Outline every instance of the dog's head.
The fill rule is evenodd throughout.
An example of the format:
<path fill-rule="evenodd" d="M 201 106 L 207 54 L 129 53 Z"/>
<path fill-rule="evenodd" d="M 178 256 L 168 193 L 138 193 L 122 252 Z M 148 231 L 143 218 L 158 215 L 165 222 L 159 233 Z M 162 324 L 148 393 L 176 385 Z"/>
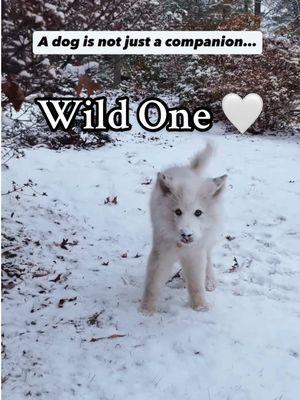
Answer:
<path fill-rule="evenodd" d="M 221 195 L 224 191 L 227 175 L 223 175 L 216 178 L 202 178 L 199 173 L 198 165 L 195 158 L 189 167 L 174 167 L 167 170 L 162 173 L 158 173 L 157 182 L 157 189 L 160 194 L 160 205 L 163 209 L 161 216 L 164 220 L 161 225 L 167 224 L 166 235 L 170 236 L 177 242 L 187 245 L 194 243 L 202 239 L 206 234 L 214 225 L 216 221 L 216 216 L 219 206 Z"/>

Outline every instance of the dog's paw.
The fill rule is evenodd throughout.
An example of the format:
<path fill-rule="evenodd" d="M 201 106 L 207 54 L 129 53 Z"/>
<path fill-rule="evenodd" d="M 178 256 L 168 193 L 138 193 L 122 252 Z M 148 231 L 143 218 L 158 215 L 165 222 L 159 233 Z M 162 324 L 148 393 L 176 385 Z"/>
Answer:
<path fill-rule="evenodd" d="M 143 303 L 142 303 L 139 308 L 139 310 L 142 314 L 146 316 L 150 316 L 154 314 L 156 312 L 156 308 L 155 306 Z"/>
<path fill-rule="evenodd" d="M 203 303 L 195 303 L 191 304 L 191 308 L 192 306 L 193 310 L 198 311 L 205 312 L 209 310 L 210 309 L 210 305 L 209 304 L 205 302 L 206 303 L 201 302 Z"/>
<path fill-rule="evenodd" d="M 215 290 L 217 286 L 217 282 L 216 282 L 215 278 L 206 278 L 206 282 L 205 287 L 207 291 L 213 291 Z"/>

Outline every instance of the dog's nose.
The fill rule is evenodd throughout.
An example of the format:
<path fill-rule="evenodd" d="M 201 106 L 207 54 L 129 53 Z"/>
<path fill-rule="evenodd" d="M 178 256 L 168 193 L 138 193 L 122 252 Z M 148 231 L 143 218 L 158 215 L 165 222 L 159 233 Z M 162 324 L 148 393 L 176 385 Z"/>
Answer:
<path fill-rule="evenodd" d="M 181 237 L 181 241 L 185 243 L 188 243 L 193 241 L 193 236 L 192 232 L 188 231 L 190 230 L 181 229 L 180 232 Z"/>

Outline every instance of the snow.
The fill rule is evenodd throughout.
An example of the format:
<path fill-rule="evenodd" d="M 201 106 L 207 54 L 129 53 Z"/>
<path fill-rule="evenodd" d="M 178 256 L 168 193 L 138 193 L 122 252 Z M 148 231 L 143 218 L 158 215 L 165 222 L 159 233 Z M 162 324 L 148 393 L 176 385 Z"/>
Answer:
<path fill-rule="evenodd" d="M 52 9 L 50 10 L 56 11 L 56 8 L 58 8 L 54 5 L 50 3 L 46 3 L 44 4 L 45 8 Z"/>
<path fill-rule="evenodd" d="M 69 63 L 66 66 L 64 72 L 68 75 L 69 73 L 69 75 L 77 77 L 85 74 L 88 70 L 92 69 L 97 70 L 99 67 L 99 63 L 98 63 L 94 61 L 90 61 L 90 62 L 80 65 L 76 66 Z"/>
<path fill-rule="evenodd" d="M 20 72 L 19 76 L 20 76 L 24 78 L 31 78 L 31 74 L 24 70 Z"/>
<path fill-rule="evenodd" d="M 36 15 L 35 18 L 35 23 L 44 23 L 44 18 L 42 16 L 38 15 Z"/>
<path fill-rule="evenodd" d="M 3 296 L 3 326 L 5 353 L 3 376 L 5 381 L 2 395 L 18 400 L 26 398 L 104 400 L 120 399 L 237 400 L 268 399 L 296 400 L 300 386 L 300 271 L 299 228 L 300 214 L 299 143 L 294 139 L 250 137 L 220 134 L 223 127 L 216 125 L 209 135 L 200 134 L 144 133 L 136 126 L 134 132 L 114 135 L 117 141 L 98 150 L 84 151 L 67 150 L 56 152 L 42 148 L 26 150 L 24 158 L 12 160 L 4 174 L 3 193 L 11 188 L 10 180 L 22 185 L 30 178 L 37 184 L 35 190 L 48 196 L 29 197 L 30 189 L 20 194 L 20 201 L 12 195 L 3 197 L 4 233 L 15 238 L 11 243 L 11 251 L 17 254 L 13 260 L 25 270 L 21 280 Z M 184 163 L 201 147 L 206 136 L 213 137 L 218 146 L 218 153 L 210 169 L 213 174 L 229 173 L 229 185 L 225 198 L 224 229 L 215 253 L 215 267 L 218 279 L 217 291 L 207 294 L 211 309 L 207 312 L 195 312 L 187 306 L 187 290 L 177 285 L 167 285 L 162 295 L 159 312 L 149 318 L 138 312 L 151 237 L 148 204 L 151 187 L 148 182 L 155 179 L 156 172 L 172 163 Z M 106 198 L 117 196 L 117 204 L 104 204 Z M 63 239 L 68 239 L 66 249 L 59 247 Z M 60 299 L 71 299 L 58 307 Z M 239 266 L 233 267 L 235 257 Z"/>

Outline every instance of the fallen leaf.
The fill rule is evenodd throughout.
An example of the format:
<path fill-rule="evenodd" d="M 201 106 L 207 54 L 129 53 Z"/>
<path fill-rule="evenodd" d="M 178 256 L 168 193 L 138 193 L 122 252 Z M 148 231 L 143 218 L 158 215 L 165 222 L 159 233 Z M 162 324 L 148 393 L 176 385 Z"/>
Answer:
<path fill-rule="evenodd" d="M 230 273 L 231 273 L 238 269 L 239 268 L 239 264 L 235 256 L 234 258 L 234 263 L 228 271 Z"/>
<path fill-rule="evenodd" d="M 232 240 L 236 239 L 236 237 L 228 235 L 224 237 L 229 241 L 234 241 Z"/>
<path fill-rule="evenodd" d="M 89 326 L 90 325 L 95 325 L 99 326 L 100 321 L 99 323 L 98 318 L 104 311 L 103 309 L 102 311 L 94 313 L 91 317 L 89 317 L 87 322 Z"/>
<path fill-rule="evenodd" d="M 55 283 L 59 281 L 61 277 L 62 274 L 61 273 L 57 275 L 56 278 L 55 278 L 49 281 L 51 282 L 55 282 Z"/>
<path fill-rule="evenodd" d="M 150 185 L 152 181 L 152 179 L 146 179 L 145 181 L 140 184 L 144 185 Z"/>
<path fill-rule="evenodd" d="M 115 334 L 105 337 L 92 338 L 90 341 L 91 342 L 95 342 L 101 340 L 110 339 L 114 339 L 124 337 L 128 335 L 125 334 Z"/>
<path fill-rule="evenodd" d="M 104 204 L 112 204 L 116 205 L 118 204 L 118 200 L 117 196 L 113 196 L 115 197 L 107 197 L 104 202 Z"/>
<path fill-rule="evenodd" d="M 38 270 L 34 272 L 33 272 L 32 276 L 33 278 L 47 276 L 49 273 L 49 271 L 43 270 Z"/>
<path fill-rule="evenodd" d="M 76 301 L 77 297 L 73 297 L 75 298 L 63 298 L 59 300 L 58 307 L 61 308 L 62 308 L 65 302 L 69 302 Z"/>
<path fill-rule="evenodd" d="M 2 289 L 11 289 L 15 287 L 15 283 L 11 281 L 6 284 L 2 283 Z"/>
<path fill-rule="evenodd" d="M 65 246 L 68 244 L 68 239 L 63 239 L 60 245 L 61 248 L 67 250 L 69 249 Z"/>

